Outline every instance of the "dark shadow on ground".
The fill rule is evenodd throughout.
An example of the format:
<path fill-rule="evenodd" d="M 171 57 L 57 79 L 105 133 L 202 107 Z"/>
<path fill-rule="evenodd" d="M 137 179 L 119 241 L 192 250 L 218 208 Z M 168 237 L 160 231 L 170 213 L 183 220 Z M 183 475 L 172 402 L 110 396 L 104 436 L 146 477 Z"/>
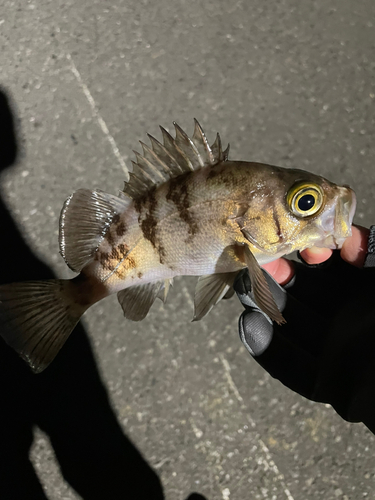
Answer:
<path fill-rule="evenodd" d="M 83 327 L 79 324 L 51 366 L 43 373 L 35 376 L 23 361 L 0 338 L 0 498 L 4 500 L 36 499 L 47 500 L 46 496 L 28 457 L 33 438 L 33 427 L 37 426 L 48 434 L 65 480 L 86 500 L 118 500 L 122 499 L 157 500 L 164 498 L 160 480 L 123 432 L 110 405 L 107 393 L 100 378 L 87 335 Z M 50 269 L 32 254 L 0 196 L 0 225 L 1 233 L 0 256 L 0 283 L 50 278 L 54 277 Z M 0 90 L 0 172 L 14 164 L 17 157 L 17 144 L 13 117 L 6 94 Z M 189 499 L 204 500 L 200 495 L 194 494 Z"/>

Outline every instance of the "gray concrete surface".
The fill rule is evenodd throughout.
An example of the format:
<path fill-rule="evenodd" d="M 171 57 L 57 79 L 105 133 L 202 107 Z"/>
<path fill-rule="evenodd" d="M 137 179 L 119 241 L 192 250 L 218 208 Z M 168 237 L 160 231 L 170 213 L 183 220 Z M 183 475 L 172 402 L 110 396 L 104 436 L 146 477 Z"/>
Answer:
<path fill-rule="evenodd" d="M 284 1 L 134 1 L 2 1 L 0 5 L 0 84 L 12 99 L 22 153 L 17 164 L 2 175 L 2 190 L 9 209 L 32 250 L 62 278 L 71 275 L 58 253 L 58 216 L 64 200 L 74 189 L 99 187 L 114 193 L 123 185 L 123 167 L 147 132 L 158 136 L 158 124 L 170 127 L 173 120 L 191 132 L 193 116 L 199 119 L 210 139 L 217 130 L 231 145 L 231 157 L 307 169 L 353 187 L 358 195 L 357 224 L 374 224 L 373 194 L 374 190 L 375 5 L 371 0 Z M 105 385 L 120 426 L 161 478 L 166 500 L 182 500 L 195 490 L 210 500 L 265 499 L 374 499 L 374 437 L 363 425 L 343 422 L 329 406 L 311 403 L 271 379 L 248 355 L 237 336 L 237 318 L 242 309 L 235 299 L 222 303 L 203 321 L 191 324 L 194 278 L 178 279 L 166 305 L 156 304 L 146 320 L 138 324 L 125 321 L 115 296 L 105 300 L 88 311 L 83 320 Z M 31 458 L 48 499 L 74 500 L 81 497 L 63 479 L 47 435 L 36 429 Z"/>

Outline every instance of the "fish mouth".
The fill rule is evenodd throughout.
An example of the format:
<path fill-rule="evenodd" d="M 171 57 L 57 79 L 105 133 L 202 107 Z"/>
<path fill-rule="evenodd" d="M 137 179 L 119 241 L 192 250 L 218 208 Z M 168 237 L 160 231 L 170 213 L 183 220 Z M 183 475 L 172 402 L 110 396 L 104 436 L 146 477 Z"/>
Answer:
<path fill-rule="evenodd" d="M 316 245 L 334 249 L 341 249 L 344 242 L 347 237 L 351 236 L 351 227 L 356 208 L 356 196 L 352 188 L 346 187 L 336 187 L 339 191 L 336 204 L 326 213 L 322 221 L 322 228 L 325 234 L 324 240 L 322 245 Z"/>

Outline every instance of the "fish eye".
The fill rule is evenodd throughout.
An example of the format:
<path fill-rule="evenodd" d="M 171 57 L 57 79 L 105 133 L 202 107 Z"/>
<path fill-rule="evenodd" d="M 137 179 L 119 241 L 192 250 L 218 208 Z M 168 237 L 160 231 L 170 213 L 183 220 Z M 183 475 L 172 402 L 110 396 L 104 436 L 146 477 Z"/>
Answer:
<path fill-rule="evenodd" d="M 320 186 L 313 184 L 303 184 L 299 183 L 290 189 L 287 195 L 287 202 L 289 207 L 296 216 L 303 217 L 307 217 L 316 214 L 322 206 L 324 197 L 323 192 Z"/>

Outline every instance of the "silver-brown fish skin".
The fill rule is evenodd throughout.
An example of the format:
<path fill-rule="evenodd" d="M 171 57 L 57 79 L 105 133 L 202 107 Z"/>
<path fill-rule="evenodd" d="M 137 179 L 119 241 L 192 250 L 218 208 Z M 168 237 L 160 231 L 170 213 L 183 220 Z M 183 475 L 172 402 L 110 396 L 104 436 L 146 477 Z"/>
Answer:
<path fill-rule="evenodd" d="M 223 273 L 238 270 L 245 267 L 233 250 L 233 246 L 248 245 L 260 264 L 265 264 L 283 255 L 315 245 L 323 244 L 333 234 L 338 239 L 347 237 L 350 233 L 350 216 L 342 224 L 330 225 L 325 222 L 331 215 L 329 208 L 334 208 L 337 203 L 351 203 L 352 193 L 348 188 L 341 188 L 315 175 L 296 170 L 288 170 L 255 163 L 229 161 L 214 168 L 208 167 L 184 175 L 183 179 L 172 179 L 130 205 L 109 228 L 91 263 L 82 269 L 84 276 L 93 276 L 104 285 L 109 294 L 143 282 L 172 278 L 179 275 L 195 275 Z M 313 220 L 299 219 L 286 208 L 285 194 L 298 179 L 321 184 L 326 196 L 326 210 L 320 217 Z M 249 241 L 242 232 L 243 227 L 253 236 L 253 242 Z"/>
<path fill-rule="evenodd" d="M 4 325 L 2 335 L 36 371 L 41 371 L 52 361 L 85 310 L 99 300 L 116 292 L 126 317 L 137 321 L 145 317 L 157 296 L 165 300 L 172 277 L 183 275 L 204 275 L 198 282 L 195 301 L 195 319 L 200 319 L 228 292 L 238 271 L 248 266 L 259 305 L 274 321 L 283 321 L 270 293 L 259 266 L 297 250 L 313 246 L 340 248 L 343 242 L 351 233 L 351 224 L 355 209 L 355 194 L 350 188 L 338 186 L 317 175 L 303 171 L 241 161 L 228 161 L 226 152 L 222 151 L 219 139 L 210 147 L 197 121 L 192 140 L 176 125 L 176 140 L 163 129 L 164 146 L 151 137 L 152 149 L 142 144 L 143 155 L 137 154 L 137 162 L 120 198 L 100 191 L 79 190 L 66 201 L 60 218 L 60 247 L 67 264 L 80 274 L 72 280 L 52 280 L 45 282 L 17 283 L 0 287 L 0 319 Z"/>

